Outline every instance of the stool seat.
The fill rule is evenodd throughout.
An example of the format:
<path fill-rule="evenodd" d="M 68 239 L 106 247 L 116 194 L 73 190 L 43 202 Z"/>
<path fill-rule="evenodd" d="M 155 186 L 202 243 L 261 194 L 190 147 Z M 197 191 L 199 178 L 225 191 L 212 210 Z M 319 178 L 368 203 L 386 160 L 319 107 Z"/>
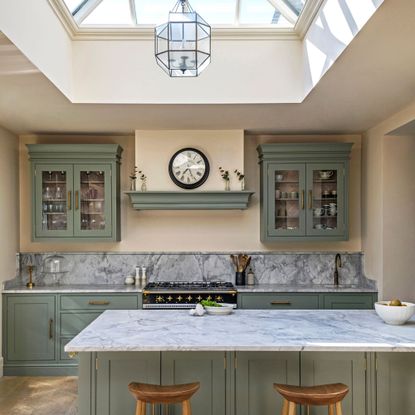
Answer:
<path fill-rule="evenodd" d="M 349 390 L 348 386 L 341 383 L 335 383 L 337 384 L 317 385 L 319 386 L 304 387 L 280 384 L 274 384 L 274 388 L 289 402 L 302 405 L 332 405 L 343 400 L 343 399 L 347 394 Z"/>
<path fill-rule="evenodd" d="M 200 387 L 200 383 L 198 382 L 186 384 L 172 385 L 168 385 L 164 386 L 151 384 L 138 383 L 132 382 L 128 386 L 130 392 L 135 396 L 138 401 L 154 404 L 163 403 L 161 404 L 181 403 L 189 400 L 195 392 L 197 392 Z"/>

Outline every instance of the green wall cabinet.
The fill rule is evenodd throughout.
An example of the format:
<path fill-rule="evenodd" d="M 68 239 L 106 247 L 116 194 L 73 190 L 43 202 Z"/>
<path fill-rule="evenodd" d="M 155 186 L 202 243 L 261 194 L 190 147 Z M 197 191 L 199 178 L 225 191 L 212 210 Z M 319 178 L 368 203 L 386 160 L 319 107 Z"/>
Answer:
<path fill-rule="evenodd" d="M 65 345 L 74 337 L 100 315 L 105 310 L 142 309 L 142 293 L 111 293 L 107 294 L 87 293 L 80 294 L 3 294 L 3 352 L 5 361 L 4 370 L 5 375 L 68 375 L 77 373 L 78 359 L 70 357 L 64 350 Z"/>
<path fill-rule="evenodd" d="M 58 144 L 54 145 L 44 144 L 27 145 L 31 162 L 33 203 L 32 214 L 32 240 L 37 241 L 47 240 L 106 241 L 120 241 L 120 160 L 122 150 L 120 146 L 112 144 Z"/>
<path fill-rule="evenodd" d="M 245 309 L 340 309 L 374 309 L 374 304 L 377 300 L 377 293 L 360 293 L 362 292 L 352 293 L 343 292 L 337 293 L 299 293 L 265 292 L 263 293 L 253 292 L 238 293 L 238 308 Z"/>
<path fill-rule="evenodd" d="M 316 144 L 263 144 L 258 147 L 259 161 L 261 168 L 261 242 L 321 240 L 348 240 L 348 183 L 349 159 L 352 143 L 318 143 Z"/>

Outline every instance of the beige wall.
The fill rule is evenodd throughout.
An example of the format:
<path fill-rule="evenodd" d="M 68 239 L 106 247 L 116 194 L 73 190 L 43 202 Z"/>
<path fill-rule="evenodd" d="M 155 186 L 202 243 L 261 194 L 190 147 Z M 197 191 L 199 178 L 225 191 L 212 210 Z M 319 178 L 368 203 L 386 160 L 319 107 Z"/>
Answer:
<path fill-rule="evenodd" d="M 388 299 L 395 297 L 410 301 L 415 301 L 414 267 L 412 258 L 415 251 L 415 222 L 413 214 L 415 210 L 415 137 L 387 136 L 388 133 L 415 118 L 415 101 L 398 113 L 366 132 L 362 140 L 363 152 L 362 163 L 364 167 L 362 177 L 362 216 L 364 225 L 362 229 L 362 247 L 365 254 L 365 272 L 368 277 L 377 280 L 381 299 Z"/>
<path fill-rule="evenodd" d="M 0 238 L 0 283 L 15 276 L 16 266 L 16 254 L 19 250 L 19 209 L 18 188 L 19 184 L 18 157 L 18 141 L 17 137 L 0 127 L 0 227 L 1 231 Z M 2 373 L 1 333 L 0 331 L 0 377 Z M 0 317 L 2 309 L 0 296 Z"/>
<path fill-rule="evenodd" d="M 195 147 L 200 150 L 207 156 L 210 166 L 210 173 L 206 182 L 197 189 L 201 191 L 223 189 L 224 185 L 218 170 L 220 166 L 232 172 L 236 169 L 244 172 L 244 130 L 147 130 L 145 131 L 136 131 L 135 152 L 136 165 L 148 176 L 148 187 L 152 190 L 183 190 L 176 186 L 170 178 L 168 171 L 168 166 L 172 155 L 183 147 Z M 239 190 L 241 186 L 233 174 L 231 174 L 231 190 Z"/>
<path fill-rule="evenodd" d="M 118 243 L 83 244 L 77 243 L 31 243 L 31 198 L 29 174 L 29 165 L 25 143 L 53 143 L 78 142 L 91 143 L 96 142 L 119 143 L 124 149 L 121 172 L 122 176 L 122 190 L 128 190 L 129 184 L 128 175 L 134 165 L 134 137 L 43 137 L 27 136 L 21 137 L 20 152 L 20 164 L 21 226 L 20 233 L 21 243 L 20 247 L 22 252 L 35 251 L 160 251 L 218 251 L 245 250 L 249 251 L 286 250 L 316 251 L 320 250 L 341 251 L 357 251 L 361 250 L 360 197 L 361 145 L 360 136 L 301 136 L 295 137 L 249 136 L 245 138 L 245 159 L 246 187 L 256 192 L 248 211 L 135 211 L 130 207 L 126 196 L 122 195 L 122 241 Z M 354 142 L 351 162 L 350 240 L 337 242 L 324 242 L 262 244 L 259 239 L 259 169 L 256 148 L 260 142 L 285 142 L 289 141 L 300 142 L 313 141 L 320 142 L 333 141 Z M 161 156 L 165 157 L 164 148 L 160 148 Z M 148 186 L 151 190 L 151 176 Z"/>

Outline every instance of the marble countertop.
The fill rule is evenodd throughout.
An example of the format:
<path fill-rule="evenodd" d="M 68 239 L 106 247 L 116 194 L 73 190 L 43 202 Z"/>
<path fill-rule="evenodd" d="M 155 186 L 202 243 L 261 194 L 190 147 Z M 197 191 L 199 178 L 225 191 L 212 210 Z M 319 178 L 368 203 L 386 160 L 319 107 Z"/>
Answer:
<path fill-rule="evenodd" d="M 81 293 L 86 292 L 99 293 L 101 292 L 106 293 L 110 292 L 119 293 L 129 293 L 134 292 L 139 293 L 143 291 L 143 286 L 127 285 L 117 285 L 105 284 L 95 285 L 85 284 L 83 285 L 59 285 L 37 286 L 31 289 L 24 286 L 7 286 L 1 290 L 4 293 L 35 293 L 39 294 L 44 293 Z M 337 287 L 330 285 L 300 285 L 262 284 L 251 286 L 240 286 L 236 287 L 238 292 L 243 293 L 248 293 L 253 292 L 257 293 L 276 292 L 289 292 L 293 293 L 298 292 L 336 292 L 340 293 L 377 292 L 377 290 L 372 288 L 365 288 L 353 286 L 343 286 Z"/>
<path fill-rule="evenodd" d="M 403 326 L 387 326 L 372 310 L 237 310 L 230 316 L 212 316 L 194 317 L 184 310 L 119 310 L 105 312 L 65 346 L 65 351 L 70 352 L 150 351 L 376 351 L 415 352 L 415 317 Z"/>
<path fill-rule="evenodd" d="M 378 289 L 372 288 L 361 287 L 349 285 L 341 285 L 337 287 L 333 285 L 322 285 L 312 284 L 308 285 L 302 284 L 293 285 L 271 284 L 259 284 L 251 286 L 236 286 L 238 292 L 243 293 L 255 292 L 256 293 L 279 292 L 309 292 L 346 293 L 354 293 L 363 292 L 376 293 Z"/>
<path fill-rule="evenodd" d="M 37 286 L 30 289 L 25 286 L 10 286 L 2 289 L 2 293 L 33 293 L 37 294 L 48 293 L 54 294 L 55 293 L 118 293 L 141 293 L 143 289 L 142 285 L 137 286 L 133 285 L 112 285 L 108 284 L 92 285 L 85 284 L 83 285 L 59 285 Z"/>

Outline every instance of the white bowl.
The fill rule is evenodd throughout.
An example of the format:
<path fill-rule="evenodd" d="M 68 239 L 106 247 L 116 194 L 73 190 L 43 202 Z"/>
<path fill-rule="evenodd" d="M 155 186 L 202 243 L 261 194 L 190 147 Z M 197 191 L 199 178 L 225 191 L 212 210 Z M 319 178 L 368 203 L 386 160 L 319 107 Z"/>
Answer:
<path fill-rule="evenodd" d="M 380 302 L 375 302 L 375 309 L 378 315 L 383 319 L 385 323 L 392 325 L 401 325 L 406 323 L 415 313 L 415 304 L 407 302 L 402 302 L 403 306 L 389 306 L 387 301 Z"/>
<path fill-rule="evenodd" d="M 221 306 L 219 307 L 214 307 L 204 306 L 205 309 L 208 314 L 213 315 L 227 315 L 232 313 L 233 311 L 233 306 L 230 304 L 221 304 Z"/>

